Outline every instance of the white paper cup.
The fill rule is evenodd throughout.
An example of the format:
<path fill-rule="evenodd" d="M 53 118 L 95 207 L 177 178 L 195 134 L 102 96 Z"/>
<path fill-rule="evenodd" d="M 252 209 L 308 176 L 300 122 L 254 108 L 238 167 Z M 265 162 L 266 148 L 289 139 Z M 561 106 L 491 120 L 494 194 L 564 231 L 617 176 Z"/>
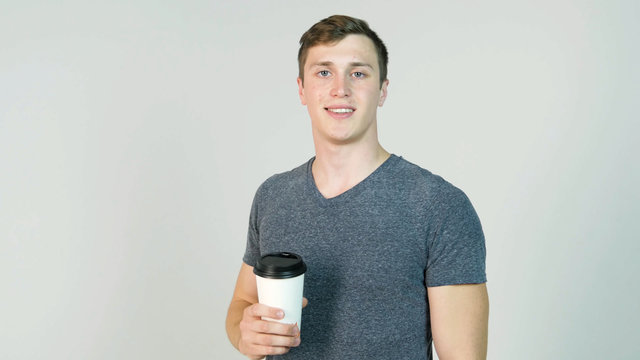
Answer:
<path fill-rule="evenodd" d="M 256 276 L 259 303 L 284 310 L 284 318 L 279 320 L 263 317 L 264 320 L 276 321 L 282 323 L 292 324 L 297 323 L 300 330 L 301 326 L 302 300 L 303 295 L 304 275 L 306 271 L 306 265 L 300 256 L 296 254 L 288 252 L 265 254 L 258 262 L 254 269 L 254 273 Z"/>

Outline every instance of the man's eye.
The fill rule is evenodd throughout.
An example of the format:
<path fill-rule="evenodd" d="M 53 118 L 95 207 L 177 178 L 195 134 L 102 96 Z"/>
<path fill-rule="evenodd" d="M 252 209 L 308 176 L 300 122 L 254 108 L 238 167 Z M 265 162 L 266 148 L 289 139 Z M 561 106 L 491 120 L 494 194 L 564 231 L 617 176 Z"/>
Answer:
<path fill-rule="evenodd" d="M 362 78 L 366 77 L 366 74 L 365 74 L 361 72 L 355 72 L 354 71 L 353 76 L 357 78 Z"/>
<path fill-rule="evenodd" d="M 318 72 L 318 75 L 322 77 L 326 77 L 330 75 L 329 71 L 326 70 L 322 70 Z"/>

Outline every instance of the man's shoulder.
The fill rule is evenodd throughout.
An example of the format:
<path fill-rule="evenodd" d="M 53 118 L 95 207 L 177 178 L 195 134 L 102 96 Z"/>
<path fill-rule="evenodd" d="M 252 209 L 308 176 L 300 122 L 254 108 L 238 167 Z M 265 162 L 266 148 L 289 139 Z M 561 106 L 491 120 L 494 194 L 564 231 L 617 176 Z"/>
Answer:
<path fill-rule="evenodd" d="M 413 187 L 428 188 L 438 188 L 443 186 L 452 185 L 438 175 L 433 173 L 429 170 L 407 160 L 401 156 L 396 156 L 397 158 L 395 169 L 396 173 L 394 176 L 397 181 L 408 183 Z"/>
<path fill-rule="evenodd" d="M 290 191 L 295 188 L 304 185 L 307 180 L 308 167 L 313 160 L 312 159 L 290 170 L 272 175 L 263 182 L 258 189 L 258 193 L 280 193 Z"/>
<path fill-rule="evenodd" d="M 462 190 L 443 178 L 443 177 L 432 172 L 399 156 L 396 167 L 397 174 L 393 177 L 399 182 L 401 186 L 405 188 L 416 196 L 426 196 L 434 200 L 434 198 L 448 198 L 460 196 L 465 196 Z"/>

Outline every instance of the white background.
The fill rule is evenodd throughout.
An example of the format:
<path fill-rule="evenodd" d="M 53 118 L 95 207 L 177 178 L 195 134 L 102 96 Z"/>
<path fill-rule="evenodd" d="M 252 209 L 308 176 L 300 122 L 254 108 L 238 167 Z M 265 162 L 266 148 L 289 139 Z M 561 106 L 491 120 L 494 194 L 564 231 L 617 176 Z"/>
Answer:
<path fill-rule="evenodd" d="M 241 359 L 226 339 L 224 320 L 244 248 L 250 203 L 257 186 L 271 174 L 291 169 L 314 155 L 308 117 L 296 94 L 298 37 L 316 21 L 336 13 L 365 18 L 390 48 L 389 96 L 379 115 L 381 143 L 389 150 L 444 177 L 468 193 L 485 228 L 488 252 L 487 267 L 491 305 L 489 359 L 636 359 L 639 355 L 639 200 L 639 55 L 639 1 L 367 1 L 284 2 L 159 1 L 66 2 L 1 1 L 0 10 L 0 359 Z"/>

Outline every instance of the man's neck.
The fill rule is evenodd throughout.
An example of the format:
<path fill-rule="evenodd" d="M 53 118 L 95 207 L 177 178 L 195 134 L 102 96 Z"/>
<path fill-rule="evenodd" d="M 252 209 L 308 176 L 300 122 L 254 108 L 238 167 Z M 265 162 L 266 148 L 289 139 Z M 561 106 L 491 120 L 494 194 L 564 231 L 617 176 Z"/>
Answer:
<path fill-rule="evenodd" d="M 312 173 L 317 187 L 321 194 L 326 198 L 331 198 L 340 195 L 353 187 L 362 181 L 372 173 L 383 163 L 388 159 L 390 155 L 377 141 L 374 146 L 367 147 L 343 145 L 316 147 L 316 157 L 312 166 Z"/>

